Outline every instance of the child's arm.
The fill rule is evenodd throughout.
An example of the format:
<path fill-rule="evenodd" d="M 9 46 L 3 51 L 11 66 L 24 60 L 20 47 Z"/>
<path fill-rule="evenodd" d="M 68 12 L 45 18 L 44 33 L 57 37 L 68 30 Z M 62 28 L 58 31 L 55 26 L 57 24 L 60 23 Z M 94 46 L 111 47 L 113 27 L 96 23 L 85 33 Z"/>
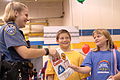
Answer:
<path fill-rule="evenodd" d="M 81 67 L 76 66 L 71 64 L 71 65 L 68 66 L 77 72 L 84 73 L 88 73 L 92 70 L 91 69 L 89 66 Z"/>
<path fill-rule="evenodd" d="M 47 80 L 54 80 L 54 75 L 49 75 L 48 77 L 47 75 Z"/>

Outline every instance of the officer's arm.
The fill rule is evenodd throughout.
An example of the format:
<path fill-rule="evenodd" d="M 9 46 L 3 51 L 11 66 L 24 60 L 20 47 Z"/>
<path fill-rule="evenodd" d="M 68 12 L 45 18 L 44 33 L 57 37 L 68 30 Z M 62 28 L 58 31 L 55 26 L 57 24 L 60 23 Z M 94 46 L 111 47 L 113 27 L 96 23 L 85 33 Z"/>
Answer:
<path fill-rule="evenodd" d="M 31 58 L 35 58 L 45 55 L 46 53 L 45 49 L 38 49 L 28 48 L 25 46 L 17 46 L 13 48 L 15 48 L 15 49 L 22 58 L 27 59 Z M 50 55 L 54 56 L 56 52 L 56 50 L 54 49 L 49 49 L 49 51 Z"/>

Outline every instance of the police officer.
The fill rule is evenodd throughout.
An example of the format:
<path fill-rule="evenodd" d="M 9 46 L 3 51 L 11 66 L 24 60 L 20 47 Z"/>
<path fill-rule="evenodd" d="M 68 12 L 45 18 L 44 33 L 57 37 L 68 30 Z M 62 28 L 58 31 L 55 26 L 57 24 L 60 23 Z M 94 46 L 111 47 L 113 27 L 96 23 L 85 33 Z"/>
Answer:
<path fill-rule="evenodd" d="M 19 28 L 21 28 L 25 27 L 25 25 L 28 20 L 28 7 L 22 3 L 18 2 L 11 2 L 9 3 L 8 3 L 5 9 L 4 16 L 3 15 L 3 20 L 5 23 L 0 30 L 0 54 L 4 54 L 5 56 L 4 55 L 4 60 L 2 61 L 6 61 L 11 63 L 12 69 L 14 68 L 22 68 L 19 66 L 24 66 L 26 65 L 22 65 L 25 63 L 20 63 L 21 62 L 25 62 L 29 61 L 28 59 L 32 58 L 36 58 L 42 56 L 46 54 L 46 55 L 51 54 L 49 55 L 55 56 L 56 54 L 56 50 L 54 49 L 50 49 L 46 48 L 42 49 L 37 49 L 27 48 L 27 44 L 24 38 L 20 32 L 19 33 Z M 7 70 L 3 75 L 8 74 Z M 18 64 L 17 65 L 14 63 L 18 63 L 21 65 L 17 66 Z M 18 73 L 22 70 L 21 69 L 17 70 L 19 71 L 16 73 Z M 8 80 L 14 80 L 12 79 L 8 78 L 10 79 Z M 18 76 L 18 74 L 17 74 L 14 75 Z M 26 80 L 24 79 L 22 78 L 22 80 Z M 19 75 L 20 77 L 22 76 L 20 75 Z"/>

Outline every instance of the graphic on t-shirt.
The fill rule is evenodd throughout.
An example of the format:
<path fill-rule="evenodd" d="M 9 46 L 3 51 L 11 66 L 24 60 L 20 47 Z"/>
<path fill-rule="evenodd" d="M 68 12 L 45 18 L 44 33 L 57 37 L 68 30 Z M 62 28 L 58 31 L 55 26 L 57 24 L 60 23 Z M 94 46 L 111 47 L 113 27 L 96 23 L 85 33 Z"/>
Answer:
<path fill-rule="evenodd" d="M 110 73 L 110 64 L 107 60 L 103 60 L 99 62 L 98 65 L 98 72 L 96 73 Z"/>

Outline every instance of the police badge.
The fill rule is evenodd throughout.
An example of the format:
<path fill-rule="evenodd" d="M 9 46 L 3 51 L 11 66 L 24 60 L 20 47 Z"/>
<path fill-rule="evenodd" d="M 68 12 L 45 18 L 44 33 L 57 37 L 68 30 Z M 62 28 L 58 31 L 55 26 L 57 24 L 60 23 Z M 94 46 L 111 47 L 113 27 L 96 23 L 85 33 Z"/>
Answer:
<path fill-rule="evenodd" d="M 12 24 L 7 24 L 7 25 L 4 30 L 10 35 L 14 35 L 16 32 L 16 27 Z"/>

